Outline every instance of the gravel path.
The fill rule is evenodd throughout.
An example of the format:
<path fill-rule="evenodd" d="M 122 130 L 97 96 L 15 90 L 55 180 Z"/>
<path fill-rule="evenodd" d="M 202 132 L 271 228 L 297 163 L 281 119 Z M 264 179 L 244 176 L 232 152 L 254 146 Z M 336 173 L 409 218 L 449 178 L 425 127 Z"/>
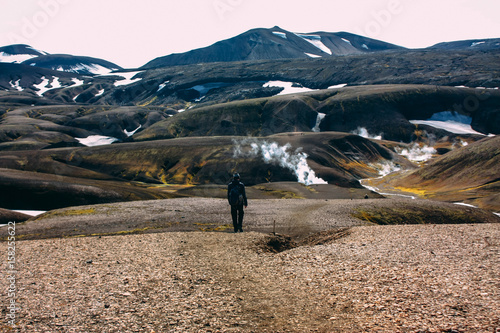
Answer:
<path fill-rule="evenodd" d="M 346 236 L 327 244 L 312 246 L 302 246 L 279 253 L 268 253 L 264 249 L 271 236 L 262 233 L 250 232 L 240 234 L 209 232 L 177 232 L 136 235 L 19 241 L 16 246 L 18 303 L 20 309 L 17 315 L 18 332 L 358 332 L 497 332 L 500 328 L 500 224 L 468 224 L 461 225 L 364 226 L 350 228 Z M 0 290 L 3 320 L 7 312 L 6 277 L 2 271 Z M 0 251 L 7 253 L 7 243 L 1 242 Z"/>

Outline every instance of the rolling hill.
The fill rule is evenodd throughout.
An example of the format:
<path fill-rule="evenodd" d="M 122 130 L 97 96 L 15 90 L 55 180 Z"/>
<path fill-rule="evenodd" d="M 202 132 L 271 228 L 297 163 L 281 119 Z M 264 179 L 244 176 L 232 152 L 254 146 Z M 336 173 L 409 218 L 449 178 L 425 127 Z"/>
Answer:
<path fill-rule="evenodd" d="M 60 200 L 61 205 L 79 204 L 206 194 L 217 195 L 235 170 L 245 173 L 249 185 L 258 186 L 263 183 L 299 182 L 334 186 L 344 197 L 350 190 L 361 191 L 361 179 L 375 178 L 397 170 L 403 173 L 374 181 L 400 191 L 404 188 L 442 200 L 462 200 L 495 210 L 497 161 L 493 152 L 497 141 L 485 137 L 500 134 L 500 52 L 498 39 L 446 42 L 425 49 L 413 50 L 345 32 L 294 33 L 276 27 L 269 29 L 254 29 L 202 49 L 158 58 L 138 69 L 126 69 L 101 59 L 69 55 L 51 55 L 22 44 L 0 48 L 0 165 L 4 192 L 18 194 L 3 197 L 5 203 L 22 203 L 23 193 L 30 193 L 29 205 Z M 267 185 L 261 192 L 304 194 L 303 190 Z M 77 189 L 78 197 L 72 198 L 67 194 Z"/>

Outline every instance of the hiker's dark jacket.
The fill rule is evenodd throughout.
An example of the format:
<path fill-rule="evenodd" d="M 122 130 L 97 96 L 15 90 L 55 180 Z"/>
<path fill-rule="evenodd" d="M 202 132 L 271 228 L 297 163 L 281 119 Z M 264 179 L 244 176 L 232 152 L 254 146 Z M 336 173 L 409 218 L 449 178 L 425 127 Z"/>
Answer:
<path fill-rule="evenodd" d="M 229 198 L 231 190 L 234 188 L 232 187 L 239 186 L 240 188 L 240 193 L 242 194 L 243 198 L 243 206 L 247 206 L 248 205 L 246 193 L 244 184 L 238 180 L 233 180 L 230 184 L 229 182 L 227 194 L 228 201 L 230 204 L 230 198 Z"/>

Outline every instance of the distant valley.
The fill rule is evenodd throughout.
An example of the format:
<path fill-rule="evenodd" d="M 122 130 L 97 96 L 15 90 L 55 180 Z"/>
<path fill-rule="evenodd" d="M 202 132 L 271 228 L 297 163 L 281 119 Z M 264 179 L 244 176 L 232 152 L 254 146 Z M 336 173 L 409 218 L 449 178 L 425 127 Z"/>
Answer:
<path fill-rule="evenodd" d="M 264 184 L 300 181 L 305 186 L 317 184 L 337 189 L 338 193 L 351 189 L 356 196 L 373 195 L 364 185 L 380 192 L 464 203 L 500 213 L 499 187 L 500 79 L 500 38 L 443 43 L 424 49 L 411 49 L 344 32 L 293 33 L 274 26 L 269 29 L 255 29 L 205 48 L 157 58 L 138 68 L 126 69 L 106 60 L 74 55 L 52 55 L 25 45 L 0 46 L 0 207 L 11 209 L 49 209 L 85 204 L 192 196 L 219 196 L 234 171 L 239 171 L 258 198 L 272 192 L 273 197 L 293 196 L 295 189 L 286 193 L 259 187 Z"/>

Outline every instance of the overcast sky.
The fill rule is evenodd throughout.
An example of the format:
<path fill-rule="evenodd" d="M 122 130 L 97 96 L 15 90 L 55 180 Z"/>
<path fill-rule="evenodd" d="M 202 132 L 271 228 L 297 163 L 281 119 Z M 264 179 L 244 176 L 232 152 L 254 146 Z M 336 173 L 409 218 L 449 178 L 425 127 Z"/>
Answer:
<path fill-rule="evenodd" d="M 338 31 L 351 32 L 411 48 L 427 47 L 443 41 L 490 38 L 500 38 L 500 0 L 279 0 L 46 0 L 0 0 L 0 45 L 22 43 L 50 53 L 63 53 L 101 58 L 128 68 L 138 67 L 157 57 L 210 45 L 220 40 L 230 38 L 253 28 L 270 28 L 276 25 L 293 32 Z"/>

